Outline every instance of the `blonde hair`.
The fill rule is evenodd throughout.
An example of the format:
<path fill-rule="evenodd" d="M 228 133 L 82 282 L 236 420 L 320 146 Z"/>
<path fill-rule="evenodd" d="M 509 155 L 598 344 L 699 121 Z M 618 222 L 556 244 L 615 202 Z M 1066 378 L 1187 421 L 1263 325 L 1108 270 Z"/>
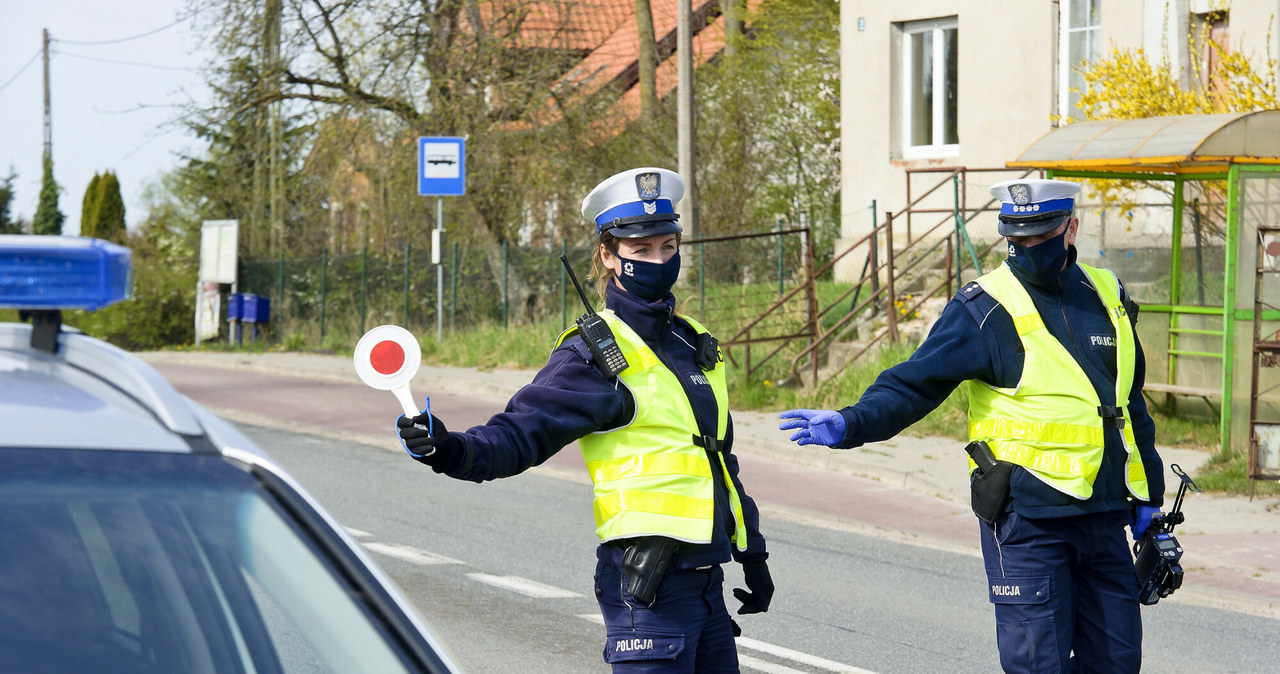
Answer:
<path fill-rule="evenodd" d="M 593 254 L 591 267 L 588 277 L 588 281 L 594 281 L 594 287 L 601 303 L 605 301 L 607 284 L 612 281 L 612 272 L 604 265 L 600 245 L 604 245 L 611 253 L 617 255 L 618 245 L 618 238 L 608 231 L 600 232 L 598 241 Z"/>

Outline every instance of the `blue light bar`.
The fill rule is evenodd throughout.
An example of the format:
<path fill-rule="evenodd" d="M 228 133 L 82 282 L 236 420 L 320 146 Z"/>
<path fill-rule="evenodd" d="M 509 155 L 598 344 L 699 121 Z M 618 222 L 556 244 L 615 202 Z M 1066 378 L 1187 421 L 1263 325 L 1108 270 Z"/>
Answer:
<path fill-rule="evenodd" d="M 94 310 L 130 297 L 132 288 L 132 262 L 130 249 L 103 240 L 83 237 L 40 235 L 0 235 L 0 307 L 24 309 L 79 309 Z"/>

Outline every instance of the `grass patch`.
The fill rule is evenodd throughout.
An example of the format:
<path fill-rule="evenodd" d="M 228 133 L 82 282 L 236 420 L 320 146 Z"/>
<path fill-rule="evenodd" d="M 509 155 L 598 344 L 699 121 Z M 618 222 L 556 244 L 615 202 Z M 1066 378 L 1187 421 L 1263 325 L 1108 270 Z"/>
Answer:
<path fill-rule="evenodd" d="M 1215 453 L 1196 475 L 1192 476 L 1197 486 L 1205 492 L 1209 492 L 1236 495 L 1252 495 L 1263 497 L 1280 496 L 1280 484 L 1275 481 L 1252 480 L 1247 477 L 1247 455 L 1242 452 L 1234 452 L 1229 454 Z"/>
<path fill-rule="evenodd" d="M 434 333 L 418 336 L 424 363 L 443 366 L 473 367 L 485 371 L 496 369 L 537 369 L 546 364 L 556 338 L 561 332 L 560 320 L 516 326 L 488 325 L 445 336 L 444 341 L 437 341 Z"/>
<path fill-rule="evenodd" d="M 1220 432 L 1218 419 L 1181 416 L 1170 416 L 1148 407 L 1155 424 L 1157 444 L 1181 448 L 1196 449 L 1216 453 L 1220 442 Z"/>

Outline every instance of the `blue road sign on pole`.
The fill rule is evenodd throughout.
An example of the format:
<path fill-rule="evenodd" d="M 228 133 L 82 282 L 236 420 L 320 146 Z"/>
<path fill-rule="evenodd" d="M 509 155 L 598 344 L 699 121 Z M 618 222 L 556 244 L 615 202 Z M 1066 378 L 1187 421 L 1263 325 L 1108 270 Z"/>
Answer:
<path fill-rule="evenodd" d="M 460 137 L 419 137 L 418 142 L 419 195 L 424 196 L 461 196 L 465 194 L 465 140 Z"/>

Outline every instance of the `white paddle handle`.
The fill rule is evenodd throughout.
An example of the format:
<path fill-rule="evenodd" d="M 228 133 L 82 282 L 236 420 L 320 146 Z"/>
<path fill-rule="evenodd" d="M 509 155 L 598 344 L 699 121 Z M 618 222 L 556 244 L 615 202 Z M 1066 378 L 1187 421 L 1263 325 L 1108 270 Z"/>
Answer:
<path fill-rule="evenodd" d="M 413 419 L 423 412 L 416 407 L 411 394 L 408 385 L 390 389 L 402 406 L 406 418 Z M 421 424 L 415 424 L 415 427 L 424 430 L 429 429 Z"/>

